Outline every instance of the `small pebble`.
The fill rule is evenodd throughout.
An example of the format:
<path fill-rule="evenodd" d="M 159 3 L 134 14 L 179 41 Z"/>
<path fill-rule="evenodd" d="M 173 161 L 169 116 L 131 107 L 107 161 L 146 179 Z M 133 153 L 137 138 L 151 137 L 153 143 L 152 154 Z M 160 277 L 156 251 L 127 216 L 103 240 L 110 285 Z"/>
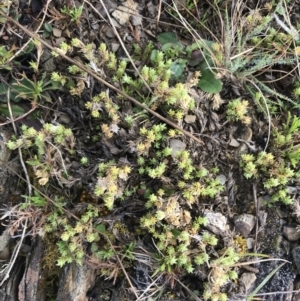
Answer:
<path fill-rule="evenodd" d="M 239 281 L 244 285 L 245 290 L 245 294 L 249 293 L 252 288 L 252 286 L 254 283 L 257 277 L 256 276 L 254 273 L 243 273 L 240 277 Z"/>
<path fill-rule="evenodd" d="M 176 155 L 184 150 L 185 150 L 186 146 L 186 144 L 180 140 L 178 139 L 171 139 L 170 142 L 170 147 L 172 150 L 172 152 L 173 156 L 177 156 Z"/>
<path fill-rule="evenodd" d="M 243 214 L 239 216 L 236 216 L 234 219 L 234 223 L 236 231 L 238 232 L 246 238 L 247 238 L 250 233 L 254 227 L 256 222 L 256 217 L 252 215 L 248 214 Z"/>
<path fill-rule="evenodd" d="M 62 30 L 61 30 L 57 28 L 53 28 L 53 32 L 52 30 L 53 36 L 58 38 L 61 37 L 62 33 Z"/>
<path fill-rule="evenodd" d="M 292 226 L 284 226 L 283 229 L 283 235 L 290 241 L 298 241 L 296 240 L 300 239 L 300 231 L 297 231 L 297 228 Z"/>
<path fill-rule="evenodd" d="M 227 229 L 227 218 L 223 215 L 220 213 L 207 210 L 204 211 L 204 215 L 208 220 L 208 224 L 206 227 L 212 232 L 217 235 L 221 235 L 225 233 Z"/>

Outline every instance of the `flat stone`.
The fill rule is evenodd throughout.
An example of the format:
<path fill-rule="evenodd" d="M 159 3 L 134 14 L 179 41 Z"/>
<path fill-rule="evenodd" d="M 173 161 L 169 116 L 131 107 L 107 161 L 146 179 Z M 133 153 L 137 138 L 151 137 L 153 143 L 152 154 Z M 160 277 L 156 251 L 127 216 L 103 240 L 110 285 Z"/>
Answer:
<path fill-rule="evenodd" d="M 245 290 L 245 294 L 246 294 L 250 293 L 253 285 L 257 277 L 256 276 L 254 273 L 244 273 L 240 276 L 239 280 L 244 286 Z"/>
<path fill-rule="evenodd" d="M 255 240 L 252 238 L 250 237 L 246 239 L 247 247 L 248 250 L 252 250 L 253 249 L 255 244 Z"/>
<path fill-rule="evenodd" d="M 196 120 L 196 116 L 194 115 L 186 115 L 184 121 L 187 123 L 194 123 Z"/>
<path fill-rule="evenodd" d="M 54 57 L 52 55 L 50 50 L 46 49 L 45 49 L 42 54 L 41 57 L 41 62 L 43 67 L 46 72 L 54 72 L 52 71 L 56 70 L 56 65 L 54 61 Z"/>
<path fill-rule="evenodd" d="M 9 259 L 10 252 L 9 249 L 10 234 L 9 236 L 8 231 L 4 231 L 0 237 L 0 260 L 4 260 L 4 261 Z"/>
<path fill-rule="evenodd" d="M 53 36 L 58 38 L 61 37 L 62 33 L 62 30 L 61 30 L 57 28 L 53 28 L 53 32 L 52 30 Z"/>
<path fill-rule="evenodd" d="M 118 43 L 111 43 L 111 48 L 113 52 L 118 52 L 116 51 L 120 48 L 120 44 Z"/>
<path fill-rule="evenodd" d="M 283 235 L 290 241 L 298 241 L 296 240 L 300 239 L 300 231 L 297 231 L 297 228 L 293 226 L 284 226 L 283 229 Z"/>
<path fill-rule="evenodd" d="M 0 252 L 1 252 L 8 246 L 10 239 L 10 234 L 9 236 L 8 231 L 5 231 L 1 234 L 0 239 Z"/>
<path fill-rule="evenodd" d="M 115 33 L 113 29 L 112 28 L 108 28 L 106 32 L 107 33 L 105 33 L 108 38 L 114 38 L 115 37 Z"/>
<path fill-rule="evenodd" d="M 61 114 L 59 117 L 59 119 L 60 123 L 68 125 L 69 123 L 70 125 L 71 119 L 69 116 L 70 115 L 65 114 Z"/>
<path fill-rule="evenodd" d="M 236 139 L 232 138 L 229 143 L 229 146 L 235 147 L 239 147 L 240 145 L 240 144 Z"/>
<path fill-rule="evenodd" d="M 56 46 L 60 46 L 62 43 L 66 41 L 66 38 L 64 37 L 60 37 L 56 39 Z"/>
<path fill-rule="evenodd" d="M 254 227 L 256 222 L 256 217 L 252 215 L 248 214 L 242 214 L 242 215 L 234 217 L 235 230 L 245 237 L 249 237 L 248 236 Z"/>
<path fill-rule="evenodd" d="M 226 183 L 227 179 L 225 175 L 221 174 L 222 175 L 218 175 L 216 178 L 220 181 L 221 185 L 224 185 Z"/>
<path fill-rule="evenodd" d="M 217 235 L 221 235 L 224 234 L 227 230 L 227 219 L 225 216 L 218 212 L 214 212 L 207 210 L 204 211 L 204 216 L 208 219 L 208 223 L 206 227 L 212 232 Z"/>
<path fill-rule="evenodd" d="M 170 147 L 172 150 L 172 152 L 173 156 L 177 156 L 176 155 L 184 150 L 185 150 L 186 146 L 186 144 L 180 140 L 178 139 L 171 139 L 170 142 Z"/>
<path fill-rule="evenodd" d="M 112 18 L 111 21 L 112 25 L 113 25 L 117 28 L 121 28 L 122 27 L 116 20 Z"/>

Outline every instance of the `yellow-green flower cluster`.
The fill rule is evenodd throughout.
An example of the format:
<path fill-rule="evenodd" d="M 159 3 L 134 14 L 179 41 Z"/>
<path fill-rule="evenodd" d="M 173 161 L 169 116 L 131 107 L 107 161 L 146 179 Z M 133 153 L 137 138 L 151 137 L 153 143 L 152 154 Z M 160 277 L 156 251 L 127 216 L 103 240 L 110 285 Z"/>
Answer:
<path fill-rule="evenodd" d="M 240 121 L 245 124 L 248 125 L 251 123 L 251 117 L 247 116 L 249 102 L 246 100 L 235 99 L 235 100 L 229 102 L 227 106 L 227 119 L 233 121 Z"/>
<path fill-rule="evenodd" d="M 99 118 L 100 116 L 100 111 L 104 108 L 107 112 L 113 123 L 115 124 L 117 123 L 119 119 L 118 112 L 118 106 L 116 106 L 105 92 L 101 92 L 100 94 L 93 97 L 91 101 L 88 101 L 85 105 L 86 109 L 90 110 L 93 117 L 95 118 Z"/>
<path fill-rule="evenodd" d="M 142 141 L 137 143 L 136 148 L 137 153 L 140 155 L 148 155 L 148 152 L 151 146 L 154 144 L 160 145 L 161 141 L 165 138 L 163 132 L 166 128 L 166 124 L 159 124 L 152 126 L 150 130 L 144 127 L 140 129 L 140 134 L 142 135 L 143 139 Z"/>

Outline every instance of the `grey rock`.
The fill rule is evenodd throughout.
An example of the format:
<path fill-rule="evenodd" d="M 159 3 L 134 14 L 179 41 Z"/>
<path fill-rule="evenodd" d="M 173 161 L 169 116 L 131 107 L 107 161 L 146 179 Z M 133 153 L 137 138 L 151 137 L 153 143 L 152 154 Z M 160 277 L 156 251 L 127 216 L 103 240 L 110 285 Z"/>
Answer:
<path fill-rule="evenodd" d="M 225 233 L 227 230 L 227 219 L 223 214 L 214 212 L 207 210 L 204 211 L 204 216 L 208 219 L 208 223 L 206 227 L 212 232 L 217 235 L 221 235 Z"/>
<path fill-rule="evenodd" d="M 106 32 L 106 36 L 110 38 L 114 38 L 115 37 L 115 33 L 113 29 L 112 28 L 108 28 Z"/>
<path fill-rule="evenodd" d="M 240 145 L 240 144 L 236 139 L 232 138 L 229 143 L 229 146 L 235 147 L 239 147 Z"/>
<path fill-rule="evenodd" d="M 53 36 L 58 38 L 61 37 L 62 33 L 62 30 L 59 29 L 54 27 L 53 30 Z"/>
<path fill-rule="evenodd" d="M 243 284 L 245 290 L 245 294 L 252 292 L 249 290 L 253 289 L 254 283 L 256 279 L 256 275 L 253 273 L 243 273 L 240 277 L 239 281 Z"/>
<path fill-rule="evenodd" d="M 297 228 L 293 226 L 284 226 L 283 229 L 283 235 L 290 241 L 298 241 L 296 240 L 300 239 L 300 231 L 297 231 Z"/>
<path fill-rule="evenodd" d="M 289 194 L 292 194 L 297 193 L 297 189 L 298 191 L 297 187 L 289 186 L 285 187 L 287 188 Z"/>
<path fill-rule="evenodd" d="M 217 176 L 217 178 L 220 182 L 222 186 L 223 185 L 226 183 L 227 179 L 225 175 L 221 174 Z"/>
<path fill-rule="evenodd" d="M 185 120 L 186 123 L 194 123 L 196 120 L 196 116 L 194 115 L 186 115 L 184 120 Z"/>
<path fill-rule="evenodd" d="M 111 43 L 111 48 L 113 52 L 118 52 L 116 51 L 120 48 L 120 44 L 118 43 Z"/>
<path fill-rule="evenodd" d="M 69 123 L 70 125 L 71 119 L 69 116 L 70 115 L 65 114 L 61 114 L 59 117 L 59 119 L 60 123 L 68 125 Z"/>
<path fill-rule="evenodd" d="M 44 49 L 43 54 L 42 52 L 41 59 L 42 65 L 45 71 L 48 72 L 54 72 L 52 71 L 56 70 L 56 66 L 54 62 L 54 57 L 52 55 L 50 50 L 46 49 Z"/>
<path fill-rule="evenodd" d="M 5 168 L 5 164 L 7 163 L 9 159 L 11 154 L 11 150 L 7 148 L 6 144 L 9 140 L 11 136 L 11 133 L 6 131 L 0 131 L 0 167 L 1 167 Z"/>
<path fill-rule="evenodd" d="M 2 252 L 8 245 L 10 240 L 10 236 L 8 232 L 9 231 L 4 231 L 0 237 L 0 252 Z"/>
<path fill-rule="evenodd" d="M 255 244 L 255 240 L 254 239 L 250 237 L 251 238 L 247 238 L 246 240 L 247 244 L 247 249 L 249 250 L 253 249 Z"/>
<path fill-rule="evenodd" d="M 60 37 L 56 39 L 56 46 L 60 46 L 62 43 L 66 41 L 66 38 L 64 37 Z"/>
<path fill-rule="evenodd" d="M 256 222 L 256 217 L 252 215 L 248 214 L 243 214 L 239 216 L 236 216 L 234 219 L 235 228 L 237 232 L 238 232 L 245 237 L 249 237 L 248 236 L 254 227 Z"/>
<path fill-rule="evenodd" d="M 11 151 L 7 148 L 6 144 L 9 140 L 11 136 L 11 132 L 6 130 L 2 127 L 0 130 L 0 204 L 5 204 L 6 207 L 10 195 L 16 192 L 17 183 L 19 180 L 16 175 L 19 171 L 20 165 L 16 159 L 10 160 Z"/>
<path fill-rule="evenodd" d="M 184 149 L 185 151 L 186 145 L 185 143 L 178 139 L 171 139 L 170 142 L 170 147 L 172 150 L 172 154 L 175 156 L 179 153 L 183 151 Z"/>

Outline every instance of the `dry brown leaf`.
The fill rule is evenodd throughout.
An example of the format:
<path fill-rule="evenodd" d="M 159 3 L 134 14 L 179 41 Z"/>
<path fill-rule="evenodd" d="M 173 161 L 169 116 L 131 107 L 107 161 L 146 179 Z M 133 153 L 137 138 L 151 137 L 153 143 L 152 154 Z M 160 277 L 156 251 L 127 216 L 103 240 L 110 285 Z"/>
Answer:
<path fill-rule="evenodd" d="M 212 109 L 215 110 L 219 109 L 219 108 L 224 102 L 221 97 L 219 93 L 215 94 L 213 94 L 212 99 Z"/>

